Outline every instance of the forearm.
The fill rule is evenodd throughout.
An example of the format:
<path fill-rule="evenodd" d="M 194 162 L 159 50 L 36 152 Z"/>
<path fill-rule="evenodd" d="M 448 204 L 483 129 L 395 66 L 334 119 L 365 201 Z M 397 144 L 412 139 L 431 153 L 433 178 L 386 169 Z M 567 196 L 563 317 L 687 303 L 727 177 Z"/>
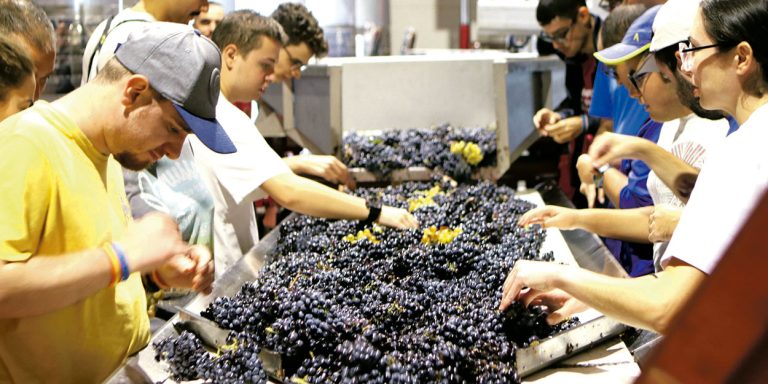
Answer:
<path fill-rule="evenodd" d="M 289 157 L 283 157 L 282 159 L 285 164 L 290 168 L 293 173 L 298 174 L 302 174 L 306 173 L 301 161 L 297 161 L 300 160 L 295 156 L 291 156 Z"/>
<path fill-rule="evenodd" d="M 638 158 L 646 163 L 654 172 L 659 179 L 682 201 L 687 203 L 687 195 L 684 194 L 675 187 L 677 179 L 678 181 L 682 175 L 699 175 L 699 170 L 693 167 L 673 154 L 656 145 L 650 143 L 643 146 L 642 150 L 638 153 Z"/>
<path fill-rule="evenodd" d="M 264 183 L 262 187 L 276 201 L 281 205 L 293 211 L 312 216 L 318 217 L 353 220 L 362 220 L 368 217 L 368 210 L 364 199 L 343 193 L 306 178 L 291 174 L 283 174 L 275 177 Z"/>
<path fill-rule="evenodd" d="M 648 207 L 633 209 L 587 209 L 577 210 L 578 214 L 577 225 L 584 230 L 594 233 L 600 236 L 622 240 L 641 243 L 647 243 L 649 234 L 648 224 L 649 216 L 652 212 L 652 208 Z"/>
<path fill-rule="evenodd" d="M 693 267 L 685 265 L 671 268 L 655 275 L 625 279 L 606 276 L 585 270 L 575 268 L 556 277 L 556 286 L 591 307 L 610 317 L 629 325 L 655 331 L 664 334 L 667 330 L 670 322 L 683 306 L 704 278 L 704 273 Z"/>
<path fill-rule="evenodd" d="M 617 169 L 613 168 L 609 168 L 603 175 L 603 188 L 606 196 L 613 204 L 617 209 L 620 205 L 620 194 L 622 189 L 628 185 L 628 177 Z"/>
<path fill-rule="evenodd" d="M 51 312 L 76 303 L 107 287 L 110 282 L 112 270 L 111 264 L 105 252 L 98 248 L 80 252 L 62 255 L 36 255 L 24 262 L 0 262 L 0 318 L 13 318 L 35 316 Z"/>

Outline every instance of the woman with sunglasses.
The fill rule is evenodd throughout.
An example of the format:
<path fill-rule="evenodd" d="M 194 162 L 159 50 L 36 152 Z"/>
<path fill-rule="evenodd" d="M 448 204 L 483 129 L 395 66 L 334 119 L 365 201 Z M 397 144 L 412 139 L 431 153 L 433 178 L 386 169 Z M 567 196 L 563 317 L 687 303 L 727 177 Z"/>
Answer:
<path fill-rule="evenodd" d="M 712 270 L 765 189 L 768 178 L 768 159 L 762 147 L 768 138 L 768 131 L 764 126 L 768 118 L 767 74 L 768 46 L 756 40 L 765 35 L 768 24 L 768 0 L 758 0 L 753 4 L 744 4 L 738 0 L 705 0 L 690 33 L 693 47 L 718 44 L 718 49 L 706 55 L 696 54 L 690 67 L 704 107 L 722 109 L 734 115 L 743 126 L 709 154 L 692 195 L 661 262 L 663 270 L 651 276 L 629 279 L 613 278 L 577 268 L 550 263 L 518 262 L 510 273 L 505 284 L 500 309 L 504 309 L 514 301 L 520 300 L 527 305 L 534 302 L 547 304 L 553 312 L 549 321 L 554 323 L 568 314 L 561 312 L 581 302 L 629 325 L 665 333 L 674 318 L 700 284 Z M 667 5 L 688 0 L 671 0 Z"/>

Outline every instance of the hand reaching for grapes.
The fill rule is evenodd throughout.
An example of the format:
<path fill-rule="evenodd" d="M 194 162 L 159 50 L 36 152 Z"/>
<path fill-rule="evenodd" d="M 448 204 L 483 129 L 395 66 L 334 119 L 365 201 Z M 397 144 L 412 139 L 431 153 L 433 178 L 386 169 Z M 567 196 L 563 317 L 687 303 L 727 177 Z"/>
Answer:
<path fill-rule="evenodd" d="M 551 205 L 532 209 L 521 216 L 518 222 L 518 226 L 526 226 L 538 224 L 545 228 L 552 227 L 562 229 L 572 229 L 577 228 L 578 216 L 578 210 Z"/>
<path fill-rule="evenodd" d="M 186 253 L 174 256 L 171 260 L 157 269 L 157 273 L 164 284 L 175 288 L 186 288 L 207 294 L 211 293 L 211 287 L 214 277 L 214 266 L 212 257 L 210 251 L 205 247 L 200 245 L 196 245 L 189 248 Z"/>
<path fill-rule="evenodd" d="M 291 169 L 294 173 L 314 176 L 322 178 L 331 183 L 344 185 L 353 190 L 356 185 L 355 181 L 350 175 L 346 166 L 334 156 L 314 155 L 302 155 L 285 158 L 283 160 Z"/>
<path fill-rule="evenodd" d="M 590 307 L 576 299 L 569 294 L 559 289 L 555 289 L 551 291 L 543 293 L 535 291 L 529 291 L 528 293 L 521 295 L 525 305 L 546 306 L 549 313 L 546 319 L 549 325 L 555 325 L 570 318 L 575 314 L 585 311 Z"/>
<path fill-rule="evenodd" d="M 382 225 L 389 227 L 404 229 L 407 228 L 418 228 L 419 224 L 418 220 L 411 214 L 407 211 L 403 209 L 386 206 L 382 206 L 381 214 L 377 222 Z"/>
<path fill-rule="evenodd" d="M 523 260 L 518 260 L 508 275 L 503 286 L 502 299 L 498 310 L 503 311 L 515 301 L 530 298 L 525 304 L 529 304 L 535 297 L 541 294 L 555 289 L 554 281 L 560 274 L 565 273 L 565 269 L 570 267 L 563 265 L 550 262 L 546 262 Z"/>

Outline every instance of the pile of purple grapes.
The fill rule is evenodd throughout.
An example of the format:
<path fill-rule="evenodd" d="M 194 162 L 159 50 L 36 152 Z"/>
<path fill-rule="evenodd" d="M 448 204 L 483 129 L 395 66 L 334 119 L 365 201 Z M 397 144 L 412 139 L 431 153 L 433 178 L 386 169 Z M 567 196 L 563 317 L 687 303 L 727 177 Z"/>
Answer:
<path fill-rule="evenodd" d="M 318 383 L 503 383 L 520 382 L 515 366 L 515 350 L 573 326 L 575 319 L 550 327 L 541 308 L 525 308 L 517 304 L 504 314 L 497 310 L 503 281 L 517 259 L 552 261 L 552 254 L 539 254 L 546 233 L 538 227 L 523 228 L 516 225 L 519 216 L 533 206 L 516 198 L 513 190 L 488 183 L 454 185 L 447 181 L 437 181 L 357 190 L 360 196 L 380 196 L 382 203 L 407 209 L 413 199 L 431 190 L 431 202 L 419 205 L 413 212 L 421 224 L 421 229 L 399 230 L 375 227 L 361 228 L 357 222 L 299 216 L 280 226 L 281 238 L 271 257 L 275 260 L 264 269 L 257 280 L 245 283 L 235 296 L 216 298 L 202 314 L 230 331 L 245 353 L 225 356 L 232 373 L 223 372 L 215 358 L 207 360 L 194 350 L 202 350 L 185 336 L 167 340 L 155 346 L 159 359 L 168 360 L 177 378 L 200 377 L 214 382 L 251 381 L 262 378 L 261 366 L 245 359 L 254 357 L 255 345 L 281 353 L 286 374 L 295 382 Z M 433 242 L 425 241 L 424 232 L 431 227 L 452 229 L 457 236 Z M 169 358 L 165 350 L 177 351 Z M 368 229 L 364 237 L 355 235 Z"/>
<path fill-rule="evenodd" d="M 469 180 L 474 170 L 484 167 L 492 167 L 496 165 L 496 132 L 481 127 L 467 128 L 458 128 L 445 124 L 430 129 L 420 128 L 384 131 L 381 135 L 368 135 L 351 133 L 344 137 L 342 159 L 350 168 L 363 168 L 382 177 L 388 176 L 392 171 L 412 167 L 420 166 L 429 168 L 458 180 Z M 476 146 L 481 155 L 480 160 L 465 157 L 455 151 L 451 152 L 451 143 L 470 143 Z"/>

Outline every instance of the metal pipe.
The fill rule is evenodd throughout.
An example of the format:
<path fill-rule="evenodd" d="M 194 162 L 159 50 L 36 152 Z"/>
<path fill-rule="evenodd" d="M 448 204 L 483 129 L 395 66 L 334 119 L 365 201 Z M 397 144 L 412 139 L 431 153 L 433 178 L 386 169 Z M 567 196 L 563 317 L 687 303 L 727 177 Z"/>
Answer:
<path fill-rule="evenodd" d="M 461 0 L 460 5 L 460 13 L 459 48 L 464 49 L 470 49 L 470 15 L 469 0 Z"/>

